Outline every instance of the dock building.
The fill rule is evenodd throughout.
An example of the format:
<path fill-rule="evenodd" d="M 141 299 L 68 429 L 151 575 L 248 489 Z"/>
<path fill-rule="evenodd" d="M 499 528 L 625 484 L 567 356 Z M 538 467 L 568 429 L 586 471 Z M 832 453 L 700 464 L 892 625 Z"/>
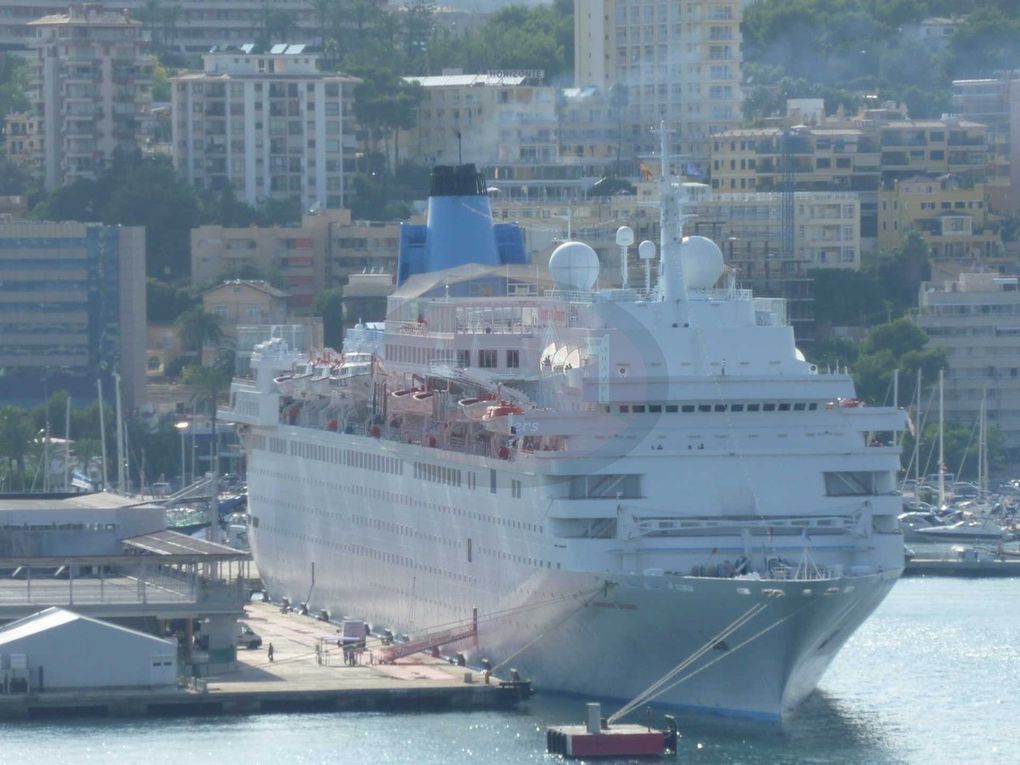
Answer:
<path fill-rule="evenodd" d="M 5 495 L 0 498 L 0 624 L 15 621 L 52 607 L 64 608 L 86 617 L 101 619 L 156 635 L 178 634 L 187 664 L 231 664 L 236 656 L 236 620 L 249 596 L 248 553 L 166 530 L 166 511 L 161 506 L 107 493 L 81 495 Z M 210 637 L 208 652 L 191 655 L 192 626 L 197 619 L 209 619 L 202 632 Z"/>

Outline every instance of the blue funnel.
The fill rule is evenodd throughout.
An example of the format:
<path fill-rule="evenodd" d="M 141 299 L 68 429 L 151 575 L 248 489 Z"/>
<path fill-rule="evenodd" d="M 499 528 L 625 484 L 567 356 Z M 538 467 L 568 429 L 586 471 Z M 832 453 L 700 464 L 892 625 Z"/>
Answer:
<path fill-rule="evenodd" d="M 499 232 L 500 243 L 492 220 L 491 209 L 484 178 L 471 163 L 458 166 L 435 166 L 431 176 L 427 226 L 403 225 L 401 233 L 401 243 L 398 266 L 398 285 L 414 274 L 439 271 L 470 263 L 495 266 L 510 262 L 524 262 L 523 237 L 515 232 Z M 514 240 L 508 248 L 508 240 Z"/>

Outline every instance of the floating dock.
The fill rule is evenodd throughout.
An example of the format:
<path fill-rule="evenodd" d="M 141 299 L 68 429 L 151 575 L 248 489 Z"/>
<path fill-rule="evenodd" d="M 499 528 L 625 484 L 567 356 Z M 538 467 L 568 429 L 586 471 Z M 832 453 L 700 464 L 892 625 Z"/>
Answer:
<path fill-rule="evenodd" d="M 493 677 L 486 683 L 484 675 L 422 653 L 387 664 L 375 663 L 382 647 L 378 639 L 370 637 L 356 663 L 346 664 L 341 648 L 324 648 L 330 635 L 339 633 L 337 625 L 294 613 L 282 614 L 278 606 L 262 603 L 247 604 L 245 621 L 264 638 L 262 648 L 253 650 L 238 649 L 238 659 L 233 670 L 195 679 L 184 688 L 165 690 L 129 690 L 103 689 L 0 695 L 0 718 L 46 718 L 77 715 L 102 716 L 155 716 L 209 714 L 248 714 L 288 711 L 442 710 L 508 708 L 530 695 L 529 683 L 500 681 Z M 269 661 L 268 646 L 273 645 L 273 661 Z"/>
<path fill-rule="evenodd" d="M 1020 577 L 1020 560 L 1013 559 L 1001 560 L 980 559 L 922 558 L 915 557 L 906 561 L 903 576 L 908 577 L 933 576 L 983 578 L 1006 577 Z"/>

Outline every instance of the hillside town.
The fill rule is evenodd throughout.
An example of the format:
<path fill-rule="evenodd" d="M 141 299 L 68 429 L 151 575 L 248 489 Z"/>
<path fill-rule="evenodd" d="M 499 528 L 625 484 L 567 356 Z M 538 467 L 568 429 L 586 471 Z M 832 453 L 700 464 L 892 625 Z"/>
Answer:
<path fill-rule="evenodd" d="M 843 88 L 767 83 L 763 18 L 765 2 L 693 0 L 671 3 L 601 0 L 480 12 L 425 2 L 248 3 L 132 2 L 111 5 L 41 1 L 0 7 L 0 70 L 4 75 L 0 232 L 3 297 L 0 393 L 8 442 L 22 440 L 15 453 L 39 451 L 27 432 L 67 433 L 76 444 L 69 465 L 10 459 L 0 466 L 3 486 L 64 484 L 75 471 L 101 486 L 112 479 L 98 474 L 97 379 L 111 404 L 115 378 L 134 428 L 127 480 L 136 485 L 184 481 L 213 467 L 211 406 L 193 368 L 243 370 L 252 348 L 282 326 L 296 348 L 338 347 L 345 327 L 381 320 L 394 283 L 402 227 L 424 222 L 427 173 L 432 166 L 473 163 L 486 178 L 494 220 L 521 224 L 528 261 L 542 264 L 558 243 L 573 238 L 593 246 L 602 264 L 600 288 L 619 287 L 618 227 L 631 226 L 638 239 L 658 239 L 658 178 L 664 173 L 688 184 L 691 232 L 717 241 L 738 284 L 783 301 L 803 352 L 819 364 L 851 367 L 868 398 L 890 403 L 892 370 L 898 366 L 906 392 L 919 369 L 929 399 L 938 368 L 945 368 L 945 420 L 962 431 L 974 430 L 981 401 L 987 401 L 997 471 L 1020 463 L 1020 293 L 1017 289 L 1020 202 L 1020 75 L 994 67 L 944 82 L 944 92 L 930 104 L 892 82 Z M 919 1 L 914 19 L 895 28 L 895 44 L 940 61 L 972 31 L 967 15 L 928 15 Z M 217 459 L 221 472 L 238 472 L 240 455 L 228 429 L 221 429 Z M 918 331 L 905 344 L 883 347 L 879 329 L 892 321 Z M 976 471 L 973 446 L 953 446 L 957 472 Z M 659 123 L 666 124 L 669 157 L 660 157 Z M 515 33 L 541 27 L 525 47 Z M 176 449 L 178 435 L 188 437 L 183 458 Z M 382 65 L 377 54 L 390 46 L 395 53 Z"/>

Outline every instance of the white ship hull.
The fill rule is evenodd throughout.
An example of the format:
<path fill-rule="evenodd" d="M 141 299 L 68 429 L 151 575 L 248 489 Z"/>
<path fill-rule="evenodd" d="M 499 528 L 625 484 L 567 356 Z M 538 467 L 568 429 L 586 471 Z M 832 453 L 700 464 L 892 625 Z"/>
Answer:
<path fill-rule="evenodd" d="M 462 652 L 475 667 L 484 659 L 516 669 L 539 689 L 625 701 L 640 693 L 760 602 L 767 608 L 688 668 L 689 678 L 658 698 L 655 703 L 719 714 L 776 720 L 809 694 L 843 643 L 885 597 L 901 570 L 807 582 L 663 575 L 641 576 L 556 569 L 537 508 L 514 505 L 497 517 L 498 501 L 463 502 L 457 491 L 387 474 L 380 454 L 398 454 L 403 446 L 337 434 L 317 434 L 311 448 L 330 443 L 359 448 L 371 470 L 349 465 L 338 471 L 326 470 L 312 460 L 252 450 L 248 475 L 252 552 L 269 593 L 335 615 L 356 616 L 398 632 L 418 634 L 454 624 L 468 625 L 477 609 L 478 637 L 444 647 L 444 653 Z M 273 429 L 280 436 L 309 437 L 299 428 Z M 486 556 L 498 558 L 499 565 L 478 566 Z"/>

